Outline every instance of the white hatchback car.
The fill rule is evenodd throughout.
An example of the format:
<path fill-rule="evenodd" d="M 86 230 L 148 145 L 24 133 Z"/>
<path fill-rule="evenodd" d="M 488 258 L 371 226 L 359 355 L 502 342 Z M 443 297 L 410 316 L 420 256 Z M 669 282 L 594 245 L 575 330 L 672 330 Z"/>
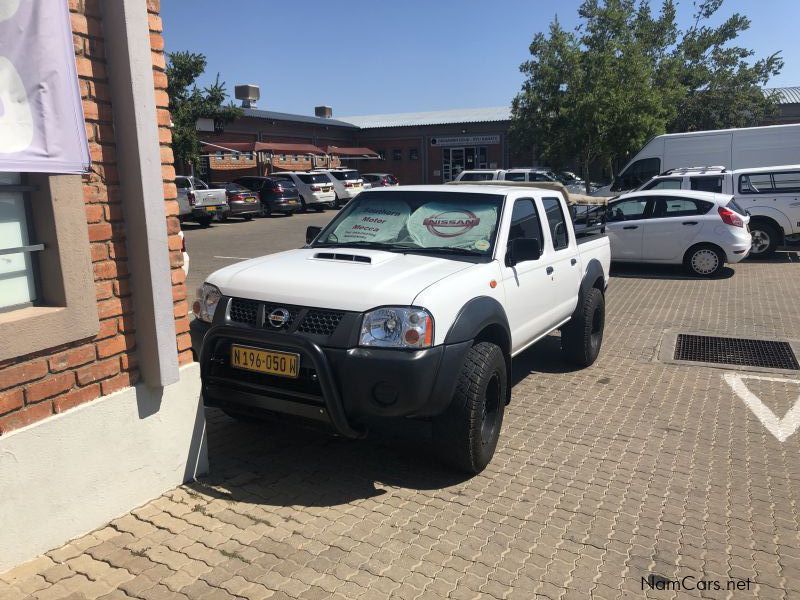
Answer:
<path fill-rule="evenodd" d="M 336 196 L 331 178 L 327 173 L 321 172 L 280 172 L 269 174 L 273 178 L 279 180 L 288 180 L 294 183 L 298 190 L 300 196 L 301 210 L 305 211 L 308 207 L 320 212 L 326 207 L 334 208 Z"/>
<path fill-rule="evenodd" d="M 691 273 L 701 276 L 713 276 L 719 273 L 726 263 L 737 263 L 748 255 L 751 245 L 751 237 L 748 227 L 749 217 L 730 195 L 681 190 L 633 191 L 608 203 L 606 230 L 610 240 L 612 261 L 672 264 L 684 264 Z"/>
<path fill-rule="evenodd" d="M 353 169 L 342 168 L 338 169 L 315 169 L 314 173 L 319 172 L 329 174 L 335 193 L 335 205 L 340 207 L 344 205 L 361 192 L 364 188 L 364 181 L 357 170 Z"/>

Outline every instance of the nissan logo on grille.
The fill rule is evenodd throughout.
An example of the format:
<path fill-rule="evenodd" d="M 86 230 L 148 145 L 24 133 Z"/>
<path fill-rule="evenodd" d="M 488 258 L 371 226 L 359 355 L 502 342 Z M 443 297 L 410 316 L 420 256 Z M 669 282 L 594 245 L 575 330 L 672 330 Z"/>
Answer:
<path fill-rule="evenodd" d="M 281 328 L 289 324 L 290 319 L 290 315 L 289 311 L 283 308 L 279 308 L 270 312 L 267 318 L 271 326 L 275 328 Z"/>

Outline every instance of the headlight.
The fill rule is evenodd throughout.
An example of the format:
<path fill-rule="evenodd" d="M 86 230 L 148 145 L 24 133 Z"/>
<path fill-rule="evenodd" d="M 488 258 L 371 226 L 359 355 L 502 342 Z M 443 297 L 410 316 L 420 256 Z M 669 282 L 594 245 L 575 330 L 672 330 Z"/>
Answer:
<path fill-rule="evenodd" d="M 218 288 L 205 282 L 197 291 L 198 298 L 193 305 L 193 311 L 196 317 L 201 320 L 210 323 L 213 319 L 215 311 L 222 295 Z"/>
<path fill-rule="evenodd" d="M 361 327 L 360 346 L 399 348 L 426 348 L 432 346 L 433 336 L 433 321 L 429 312 L 424 309 L 399 307 L 386 307 L 377 309 L 365 314 Z"/>

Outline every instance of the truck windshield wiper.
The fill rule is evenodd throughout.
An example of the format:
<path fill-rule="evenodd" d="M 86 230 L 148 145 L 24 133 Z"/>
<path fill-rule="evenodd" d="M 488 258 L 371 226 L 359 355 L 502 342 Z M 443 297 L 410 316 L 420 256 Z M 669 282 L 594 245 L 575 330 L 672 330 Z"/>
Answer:
<path fill-rule="evenodd" d="M 476 256 L 485 256 L 485 252 L 458 247 L 421 247 L 413 249 L 425 252 L 430 252 L 446 254 L 452 254 Z"/>

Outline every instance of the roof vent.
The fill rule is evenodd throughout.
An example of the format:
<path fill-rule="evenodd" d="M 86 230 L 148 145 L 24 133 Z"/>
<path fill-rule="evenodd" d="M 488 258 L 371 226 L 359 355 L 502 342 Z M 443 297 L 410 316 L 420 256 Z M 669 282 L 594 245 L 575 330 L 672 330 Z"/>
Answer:
<path fill-rule="evenodd" d="M 371 263 L 371 258 L 367 256 L 353 255 L 349 254 L 333 253 L 325 252 L 327 253 L 316 253 L 313 258 L 328 260 L 335 260 L 351 262 Z"/>
<path fill-rule="evenodd" d="M 253 84 L 235 85 L 235 98 L 241 100 L 243 108 L 256 108 L 257 101 L 260 99 L 260 90 L 259 86 Z"/>
<path fill-rule="evenodd" d="M 332 118 L 332 108 L 328 106 L 318 106 L 314 108 L 315 112 L 315 116 L 321 118 L 328 118 L 328 119 Z"/>

